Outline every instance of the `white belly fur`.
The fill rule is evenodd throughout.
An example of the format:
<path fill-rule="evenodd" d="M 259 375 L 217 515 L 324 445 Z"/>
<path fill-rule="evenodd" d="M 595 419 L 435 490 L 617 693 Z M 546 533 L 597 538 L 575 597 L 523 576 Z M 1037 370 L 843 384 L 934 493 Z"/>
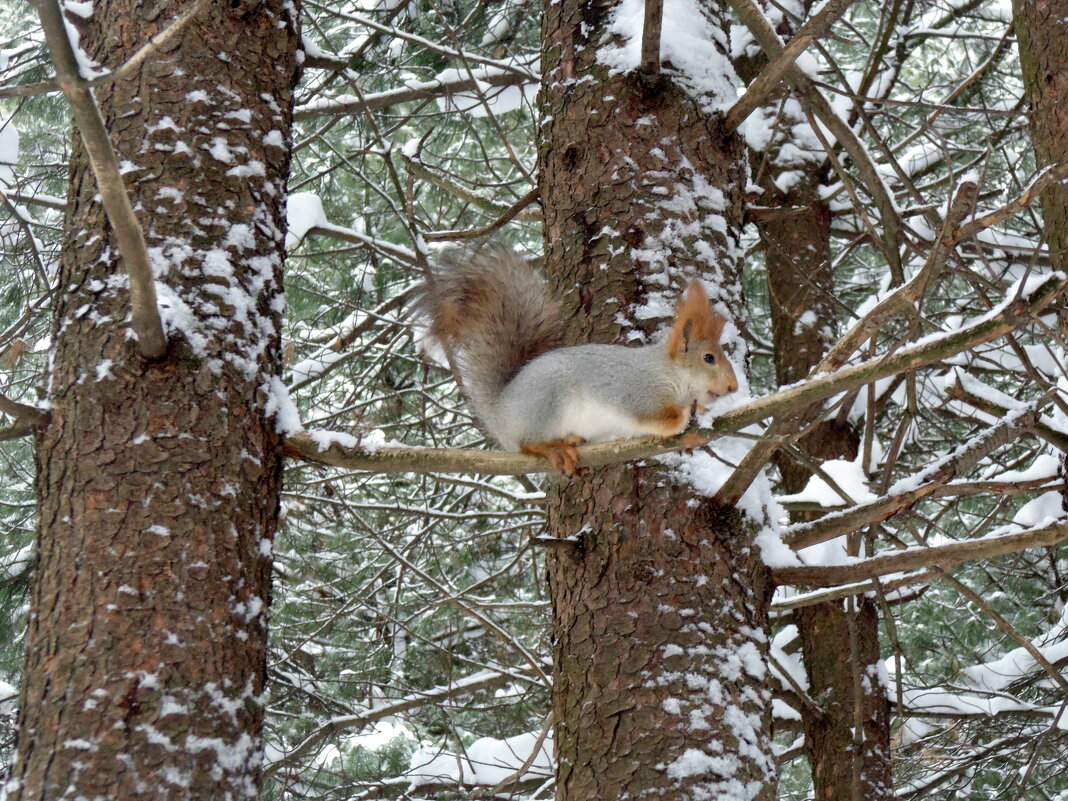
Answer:
<path fill-rule="evenodd" d="M 579 436 L 590 442 L 599 442 L 656 432 L 650 427 L 643 426 L 636 418 L 621 411 L 617 408 L 586 398 L 569 399 L 563 406 L 562 412 L 556 423 L 556 439 L 572 434 Z"/>

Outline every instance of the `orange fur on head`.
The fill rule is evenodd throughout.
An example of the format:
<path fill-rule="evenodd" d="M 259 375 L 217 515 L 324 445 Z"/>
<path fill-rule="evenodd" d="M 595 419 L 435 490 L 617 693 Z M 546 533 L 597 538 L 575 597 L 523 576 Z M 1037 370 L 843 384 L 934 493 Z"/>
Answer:
<path fill-rule="evenodd" d="M 697 279 L 692 279 L 683 298 L 679 301 L 668 343 L 669 355 L 674 356 L 680 352 L 686 352 L 693 343 L 704 341 L 718 342 L 726 322 L 725 318 L 710 307 L 704 288 Z"/>

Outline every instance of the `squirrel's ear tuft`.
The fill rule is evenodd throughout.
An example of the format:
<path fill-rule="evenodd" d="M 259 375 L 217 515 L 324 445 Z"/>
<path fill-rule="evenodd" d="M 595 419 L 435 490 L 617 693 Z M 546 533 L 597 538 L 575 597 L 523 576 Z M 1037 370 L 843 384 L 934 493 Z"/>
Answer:
<path fill-rule="evenodd" d="M 669 355 L 674 356 L 681 352 L 687 352 L 694 343 L 704 341 L 718 341 L 726 322 L 724 317 L 711 309 L 704 288 L 697 279 L 691 279 L 685 294 L 678 304 L 674 321 L 668 343 Z"/>

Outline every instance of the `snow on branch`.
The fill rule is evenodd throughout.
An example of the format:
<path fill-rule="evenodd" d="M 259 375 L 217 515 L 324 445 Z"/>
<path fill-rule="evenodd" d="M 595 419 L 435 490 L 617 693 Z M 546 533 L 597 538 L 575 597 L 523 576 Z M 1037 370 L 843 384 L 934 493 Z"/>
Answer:
<path fill-rule="evenodd" d="M 955 371 L 951 380 L 945 384 L 946 396 L 997 420 L 1002 419 L 1014 409 L 1003 398 L 1001 403 L 997 397 L 979 382 L 966 376 L 959 371 Z M 1068 433 L 1054 427 L 1048 419 L 1040 418 L 1033 425 L 1034 432 L 1038 437 L 1062 451 L 1068 451 Z"/>
<path fill-rule="evenodd" d="M 539 77 L 533 73 L 498 67 L 482 67 L 462 75 L 453 70 L 449 70 L 437 79 L 422 82 L 410 81 L 404 87 L 358 96 L 349 95 L 334 99 L 313 101 L 295 110 L 294 119 L 298 121 L 324 115 L 349 115 L 418 100 L 432 100 L 459 94 L 475 92 L 484 92 L 489 88 L 499 88 L 538 83 Z"/>
<path fill-rule="evenodd" d="M 1050 547 L 1068 539 L 1068 520 L 1061 520 L 1049 525 L 1014 533 L 996 532 L 985 537 L 938 546 L 911 548 L 842 565 L 820 566 L 782 567 L 772 568 L 772 578 L 778 584 L 801 585 L 817 587 L 827 587 L 874 578 L 888 574 L 928 567 L 950 568 L 970 560 L 989 558 L 1031 548 Z"/>
<path fill-rule="evenodd" d="M 818 12 L 808 19 L 777 56 L 771 58 L 737 101 L 726 113 L 725 123 L 729 130 L 734 130 L 758 107 L 765 101 L 770 93 L 780 84 L 787 69 L 791 67 L 812 42 L 828 33 L 833 24 L 856 0 L 828 0 Z"/>
<path fill-rule="evenodd" d="M 298 744 L 283 755 L 264 766 L 268 774 L 276 773 L 288 767 L 296 765 L 305 757 L 316 752 L 329 739 L 344 732 L 358 731 L 380 720 L 417 708 L 477 692 L 485 689 L 496 688 L 517 680 L 517 675 L 507 670 L 483 670 L 472 675 L 429 690 L 416 692 L 399 699 L 385 701 L 357 714 L 334 717 L 308 735 Z"/>
<path fill-rule="evenodd" d="M 896 207 L 871 155 L 851 127 L 832 107 L 805 73 L 793 62 L 784 67 L 784 76 L 796 92 L 802 104 L 825 126 L 849 156 L 879 210 L 882 235 L 875 238 L 894 275 L 900 277 L 902 273 L 899 245 L 904 242 L 904 226 Z M 770 59 L 776 60 L 786 48 L 765 15 L 753 0 L 729 0 L 729 4 Z M 824 146 L 833 165 L 838 162 L 828 142 Z M 813 131 L 821 140 L 825 139 L 818 126 L 813 125 Z"/>
<path fill-rule="evenodd" d="M 885 520 L 930 496 L 949 482 L 1004 445 L 1014 441 L 1023 434 L 1032 430 L 1039 418 L 1041 407 L 1050 401 L 1046 397 L 1008 415 L 996 425 L 984 431 L 959 447 L 951 454 L 931 464 L 920 473 L 894 485 L 887 495 L 844 511 L 831 513 L 814 521 L 795 525 L 783 532 L 784 540 L 796 550 L 829 540 L 844 533 L 859 530 L 865 526 Z"/>
<path fill-rule="evenodd" d="M 942 230 L 932 247 L 925 264 L 911 279 L 881 301 L 851 327 L 828 352 L 816 369 L 820 371 L 834 369 L 842 364 L 870 337 L 884 324 L 919 300 L 944 267 L 955 246 L 973 234 L 965 235 L 960 226 L 963 219 L 974 207 L 979 187 L 975 181 L 963 181 L 958 187 L 947 213 Z"/>
<path fill-rule="evenodd" d="M 192 19 L 211 4 L 212 0 L 198 0 L 174 18 L 168 27 L 154 36 L 116 70 L 86 79 L 87 85 L 91 87 L 113 82 L 127 78 L 150 57 L 158 53 L 164 46 L 173 41 Z M 0 87 L 0 98 L 11 97 L 28 97 L 51 93 L 62 89 L 58 77 L 37 83 L 15 86 Z"/>

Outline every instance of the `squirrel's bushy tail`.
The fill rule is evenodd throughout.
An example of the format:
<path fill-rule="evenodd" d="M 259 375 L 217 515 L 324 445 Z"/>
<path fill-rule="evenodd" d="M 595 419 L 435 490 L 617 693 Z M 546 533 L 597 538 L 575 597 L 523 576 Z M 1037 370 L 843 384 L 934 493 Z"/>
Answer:
<path fill-rule="evenodd" d="M 431 319 L 429 334 L 449 352 L 465 384 L 465 390 L 480 415 L 487 414 L 505 386 L 524 364 L 544 352 L 559 346 L 562 340 L 563 325 L 558 304 L 549 297 L 543 282 L 533 269 L 506 245 L 487 243 L 477 247 L 453 247 L 437 254 L 416 306 Z"/>

